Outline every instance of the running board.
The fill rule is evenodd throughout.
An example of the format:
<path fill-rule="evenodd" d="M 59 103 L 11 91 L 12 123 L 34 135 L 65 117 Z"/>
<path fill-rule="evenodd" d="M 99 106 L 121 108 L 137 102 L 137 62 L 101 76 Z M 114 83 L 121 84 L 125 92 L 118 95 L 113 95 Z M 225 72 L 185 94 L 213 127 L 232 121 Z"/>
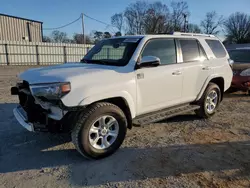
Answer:
<path fill-rule="evenodd" d="M 138 125 L 143 125 L 151 123 L 158 122 L 165 119 L 178 115 L 182 114 L 186 112 L 192 111 L 200 108 L 200 106 L 196 105 L 184 104 L 186 105 L 182 105 L 176 106 L 158 111 L 149 113 L 147 114 L 141 115 L 133 119 L 133 124 Z"/>

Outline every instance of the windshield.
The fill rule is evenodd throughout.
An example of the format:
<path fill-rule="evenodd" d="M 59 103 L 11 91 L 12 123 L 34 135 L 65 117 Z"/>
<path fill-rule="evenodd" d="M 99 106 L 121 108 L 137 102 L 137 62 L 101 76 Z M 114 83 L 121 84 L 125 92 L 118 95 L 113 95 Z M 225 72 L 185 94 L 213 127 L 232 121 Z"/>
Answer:
<path fill-rule="evenodd" d="M 234 60 L 235 63 L 239 62 L 240 63 L 250 63 L 250 50 L 233 50 L 229 51 L 230 58 L 233 60 Z"/>
<path fill-rule="evenodd" d="M 103 40 L 96 44 L 84 57 L 81 62 L 86 63 L 102 64 L 109 65 L 119 66 L 123 66 L 127 65 L 137 46 L 141 39 L 139 38 L 115 38 L 111 39 Z"/>

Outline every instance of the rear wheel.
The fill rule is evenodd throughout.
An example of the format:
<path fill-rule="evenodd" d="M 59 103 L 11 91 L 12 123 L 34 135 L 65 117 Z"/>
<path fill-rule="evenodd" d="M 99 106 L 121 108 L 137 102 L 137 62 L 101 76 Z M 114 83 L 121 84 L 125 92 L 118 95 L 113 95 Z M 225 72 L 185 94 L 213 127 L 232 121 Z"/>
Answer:
<path fill-rule="evenodd" d="M 74 128 L 71 134 L 73 143 L 78 151 L 84 156 L 88 158 L 92 158 L 97 159 L 109 156 L 113 153 L 119 148 L 123 141 L 125 137 L 127 128 L 127 122 L 126 117 L 121 109 L 115 105 L 108 103 L 103 102 L 101 103 L 97 103 L 92 105 L 79 115 Z"/>
<path fill-rule="evenodd" d="M 200 104 L 200 109 L 199 109 L 195 111 L 197 115 L 203 118 L 208 118 L 214 115 L 218 107 L 221 100 L 221 93 L 220 89 L 217 85 L 213 83 L 209 83 L 209 84 L 206 89 L 203 95 L 199 101 L 198 102 L 199 106 Z"/>

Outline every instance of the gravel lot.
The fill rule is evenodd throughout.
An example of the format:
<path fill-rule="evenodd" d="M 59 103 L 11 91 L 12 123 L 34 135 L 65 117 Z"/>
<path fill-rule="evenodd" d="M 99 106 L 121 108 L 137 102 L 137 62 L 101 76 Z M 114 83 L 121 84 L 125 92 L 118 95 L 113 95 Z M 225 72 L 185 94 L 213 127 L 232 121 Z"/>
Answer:
<path fill-rule="evenodd" d="M 47 133 L 31 133 L 22 128 L 17 122 L 12 114 L 12 110 L 17 104 L 17 98 L 10 95 L 10 86 L 15 83 L 17 73 L 29 67 L 0 67 L 0 187 L 22 188 L 35 187 L 82 187 L 86 186 L 93 187 L 187 187 L 195 188 L 200 187 L 250 187 L 250 97 L 240 93 L 228 95 L 227 94 L 216 115 L 208 120 L 200 120 L 192 113 L 179 116 L 165 121 L 142 127 L 134 127 L 129 131 L 121 149 L 113 155 L 103 160 L 93 161 L 86 160 L 80 156 L 74 148 L 68 135 L 54 135 Z"/>

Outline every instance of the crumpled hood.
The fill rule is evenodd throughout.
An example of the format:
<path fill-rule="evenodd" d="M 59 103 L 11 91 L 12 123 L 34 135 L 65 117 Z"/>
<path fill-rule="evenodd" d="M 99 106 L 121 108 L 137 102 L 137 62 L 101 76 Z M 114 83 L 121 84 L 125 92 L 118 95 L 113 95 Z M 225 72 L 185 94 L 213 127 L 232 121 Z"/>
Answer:
<path fill-rule="evenodd" d="M 29 84 L 47 83 L 58 82 L 66 82 L 72 80 L 74 77 L 85 76 L 88 74 L 94 74 L 102 72 L 106 72 L 111 71 L 117 68 L 118 67 L 110 66 L 93 64 L 73 63 L 67 63 L 69 64 L 65 64 L 52 66 L 37 68 L 30 69 L 20 74 L 19 77 L 21 80 L 25 80 L 29 82 Z"/>

